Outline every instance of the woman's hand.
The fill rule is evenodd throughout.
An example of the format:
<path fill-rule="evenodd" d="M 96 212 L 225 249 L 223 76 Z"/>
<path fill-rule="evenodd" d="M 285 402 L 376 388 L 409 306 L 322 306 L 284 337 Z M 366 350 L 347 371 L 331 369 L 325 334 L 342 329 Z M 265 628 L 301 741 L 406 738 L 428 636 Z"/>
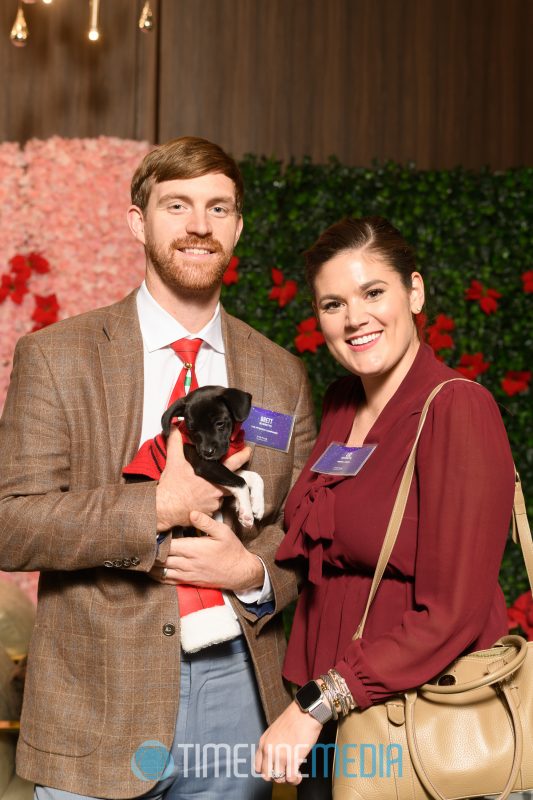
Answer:
<path fill-rule="evenodd" d="M 302 777 L 299 771 L 299 767 L 317 741 L 323 726 L 308 713 L 302 711 L 294 700 L 289 706 L 274 722 L 261 737 L 255 760 L 255 769 L 267 781 L 274 780 L 280 783 L 286 782 L 295 785 L 301 783 Z"/>

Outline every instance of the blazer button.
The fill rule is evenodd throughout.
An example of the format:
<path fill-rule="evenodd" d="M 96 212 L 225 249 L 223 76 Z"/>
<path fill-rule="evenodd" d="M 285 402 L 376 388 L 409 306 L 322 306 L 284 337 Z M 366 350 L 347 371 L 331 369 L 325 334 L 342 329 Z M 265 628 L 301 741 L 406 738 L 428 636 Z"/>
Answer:
<path fill-rule="evenodd" d="M 137 557 L 133 557 L 130 559 L 132 567 L 133 566 L 136 566 L 140 564 L 140 559 Z"/>
<path fill-rule="evenodd" d="M 170 623 L 166 623 L 163 627 L 163 632 L 165 636 L 172 636 L 175 634 L 176 628 L 174 624 Z"/>

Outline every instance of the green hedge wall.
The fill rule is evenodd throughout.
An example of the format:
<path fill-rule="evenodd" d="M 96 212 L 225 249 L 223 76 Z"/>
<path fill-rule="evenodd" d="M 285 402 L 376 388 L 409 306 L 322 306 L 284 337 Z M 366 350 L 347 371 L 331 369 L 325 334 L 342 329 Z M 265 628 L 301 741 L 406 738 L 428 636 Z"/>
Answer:
<path fill-rule="evenodd" d="M 332 159 L 326 166 L 305 161 L 284 166 L 279 161 L 247 157 L 241 164 L 246 187 L 244 232 L 237 250 L 237 281 L 224 288 L 225 307 L 289 350 L 298 353 L 295 343 L 299 323 L 311 316 L 310 297 L 304 285 L 302 253 L 325 227 L 347 215 L 379 214 L 391 220 L 416 249 L 419 268 L 426 280 L 429 339 L 449 366 L 458 366 L 463 355 L 481 353 L 487 369 L 476 378 L 490 389 L 500 405 L 531 512 L 533 497 L 533 448 L 531 388 L 533 320 L 533 169 L 525 168 L 498 173 L 467 171 L 461 168 L 448 171 L 422 171 L 393 163 L 371 168 L 346 167 Z M 302 353 L 310 374 L 319 416 L 324 389 L 342 371 L 323 346 Z M 527 588 L 527 581 L 518 548 L 508 545 L 500 578 L 509 604 Z M 298 294 L 283 307 L 269 295 L 273 287 L 272 268 L 282 271 L 284 280 L 296 281 Z M 482 283 L 471 294 L 485 296 L 483 311 L 479 299 L 466 299 L 472 280 Z M 513 382 L 502 382 L 511 370 L 520 373 Z M 486 296 L 488 289 L 497 291 L 501 297 Z M 441 327 L 433 325 L 437 317 Z"/>

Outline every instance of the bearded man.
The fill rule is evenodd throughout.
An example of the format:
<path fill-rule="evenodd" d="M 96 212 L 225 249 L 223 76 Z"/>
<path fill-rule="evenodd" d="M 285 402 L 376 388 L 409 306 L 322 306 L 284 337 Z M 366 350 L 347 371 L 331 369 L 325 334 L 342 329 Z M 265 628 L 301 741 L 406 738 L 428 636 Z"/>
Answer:
<path fill-rule="evenodd" d="M 0 426 L 0 569 L 41 571 L 36 625 L 31 645 L 17 759 L 18 774 L 36 783 L 36 800 L 74 800 L 78 798 L 179 798 L 248 800 L 269 797 L 269 786 L 253 773 L 254 746 L 262 732 L 290 701 L 280 674 L 285 645 L 280 612 L 297 594 L 294 572 L 276 565 L 273 558 L 282 536 L 281 515 L 285 497 L 307 457 L 315 432 L 308 382 L 302 362 L 229 314 L 219 305 L 222 278 L 242 230 L 243 183 L 237 164 L 219 146 L 200 138 L 181 137 L 156 148 L 145 157 L 133 177 L 129 227 L 146 252 L 146 276 L 142 285 L 117 304 L 62 321 L 23 338 L 17 344 L 10 388 Z M 265 483 L 265 516 L 248 531 L 240 527 L 232 507 L 226 506 L 222 489 L 196 476 L 184 457 L 180 432 L 175 428 L 168 438 L 166 465 L 159 481 L 125 482 L 122 471 L 144 442 L 160 432 L 162 414 L 176 391 L 214 383 L 249 391 L 260 414 L 293 430 L 285 446 L 245 448 L 225 462 L 234 470 L 248 462 Z M 181 641 L 177 584 L 222 589 L 221 607 L 234 635 L 209 630 L 204 646 L 188 652 Z M 173 539 L 173 527 L 192 525 L 205 536 Z"/>

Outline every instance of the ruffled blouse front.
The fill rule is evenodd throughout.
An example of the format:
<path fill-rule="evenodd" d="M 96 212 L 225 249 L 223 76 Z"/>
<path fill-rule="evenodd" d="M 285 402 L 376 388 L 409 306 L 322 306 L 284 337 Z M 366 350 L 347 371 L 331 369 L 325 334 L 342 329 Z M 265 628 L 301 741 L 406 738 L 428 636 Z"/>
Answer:
<path fill-rule="evenodd" d="M 419 444 L 415 475 L 398 538 L 368 618 L 363 640 L 351 641 L 366 604 L 372 578 L 403 471 L 411 449 L 423 404 L 434 385 L 459 375 L 436 360 L 430 348 L 422 344 L 406 378 L 382 412 L 364 443 L 378 445 L 356 477 L 324 476 L 309 469 L 331 442 L 346 442 L 362 391 L 359 379 L 350 375 L 333 384 L 326 394 L 322 426 L 314 449 L 287 501 L 285 513 L 287 533 L 277 552 L 278 562 L 304 561 L 309 578 L 298 601 L 284 668 L 285 677 L 300 685 L 335 666 L 344 676 L 361 708 L 430 679 L 462 652 L 489 646 L 507 630 L 505 604 L 497 579 L 511 513 L 514 488 L 513 463 L 503 423 L 494 400 L 486 390 L 469 382 L 448 383 L 433 402 Z"/>

